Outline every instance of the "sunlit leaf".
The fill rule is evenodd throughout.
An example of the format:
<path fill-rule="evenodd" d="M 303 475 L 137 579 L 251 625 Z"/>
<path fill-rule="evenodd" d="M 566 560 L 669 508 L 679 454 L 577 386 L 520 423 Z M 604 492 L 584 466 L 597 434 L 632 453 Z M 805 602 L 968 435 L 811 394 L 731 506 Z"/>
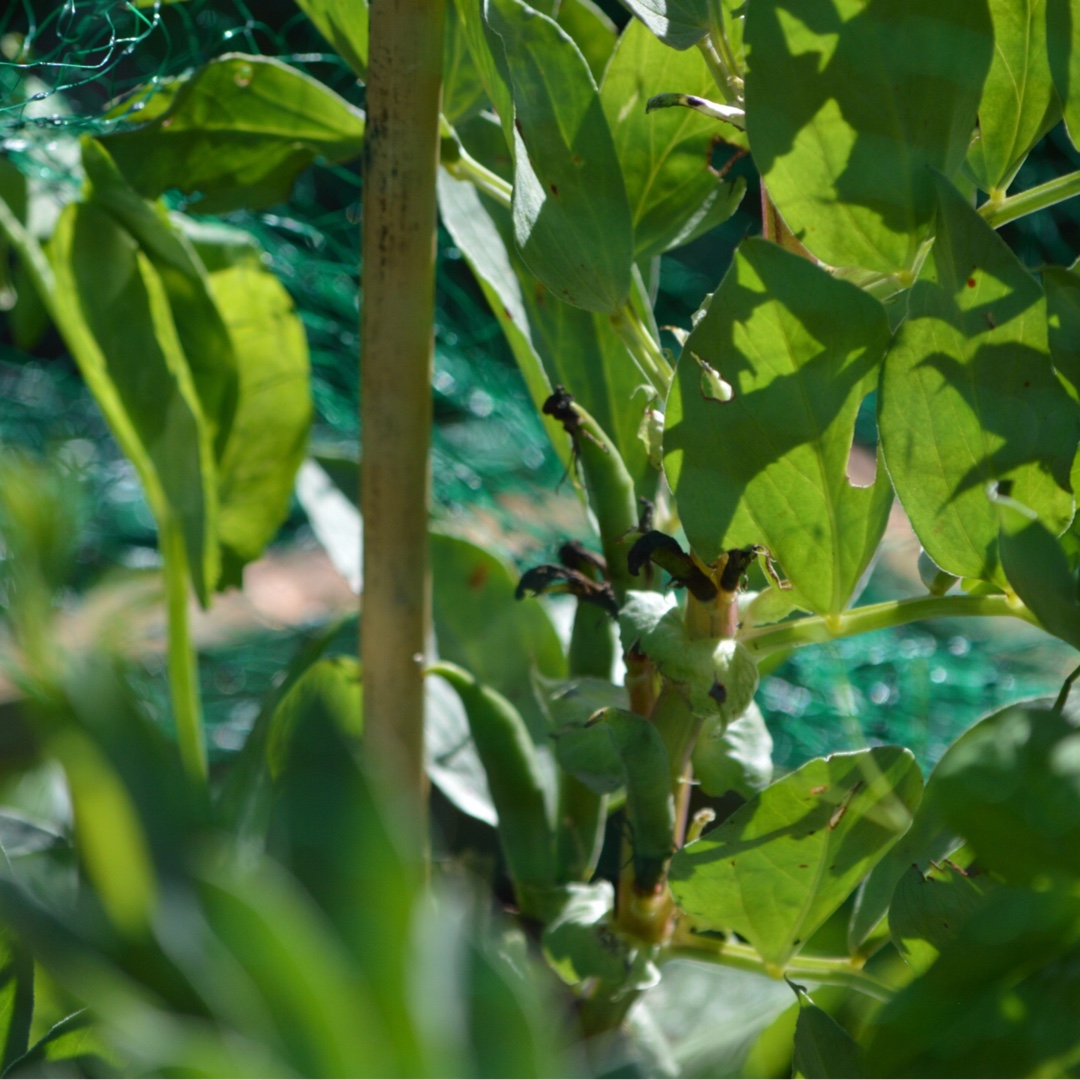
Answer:
<path fill-rule="evenodd" d="M 892 494 L 883 468 L 870 488 L 855 488 L 846 477 L 853 429 L 860 402 L 873 389 L 889 335 L 883 307 L 863 292 L 773 244 L 751 239 L 740 247 L 733 264 L 686 343 L 667 408 L 664 439 L 665 469 L 679 502 L 682 521 L 695 552 L 708 561 L 729 548 L 763 543 L 782 565 L 799 606 L 818 613 L 837 613 L 845 607 L 883 532 Z M 725 403 L 703 397 L 695 355 L 709 363 L 734 389 L 734 399 Z"/>
<path fill-rule="evenodd" d="M 768 0 L 756 0 L 748 6 L 746 37 L 750 55 L 746 87 L 748 132 L 755 159 L 770 194 L 788 226 L 816 256 L 833 266 L 859 266 L 885 273 L 908 272 L 934 214 L 933 168 L 953 177 L 964 161 L 993 47 L 993 30 L 984 0 Z"/>
<path fill-rule="evenodd" d="M 814 760 L 765 789 L 723 823 L 677 853 L 671 862 L 670 883 L 677 901 L 699 929 L 734 930 L 754 946 L 769 966 L 780 972 L 802 944 L 839 907 L 864 876 L 907 829 L 922 792 L 921 774 L 910 752 L 894 747 L 884 747 Z"/>
<path fill-rule="evenodd" d="M 297 5 L 304 11 L 319 30 L 361 80 L 366 77 L 369 44 L 368 37 L 369 5 L 368 0 L 296 0 Z"/>

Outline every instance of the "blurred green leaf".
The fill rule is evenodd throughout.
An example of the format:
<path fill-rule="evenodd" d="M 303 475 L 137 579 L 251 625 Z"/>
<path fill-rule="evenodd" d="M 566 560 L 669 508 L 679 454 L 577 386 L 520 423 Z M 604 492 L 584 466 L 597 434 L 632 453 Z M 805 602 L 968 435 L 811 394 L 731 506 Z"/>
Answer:
<path fill-rule="evenodd" d="M 485 11 L 488 27 L 497 66 L 508 75 L 514 100 L 515 164 L 513 211 L 516 243 L 528 267 L 561 301 L 606 314 L 621 308 L 629 296 L 634 234 L 619 163 L 593 78 L 577 46 L 551 19 L 532 11 L 517 0 L 485 0 Z"/>
<path fill-rule="evenodd" d="M 951 1076 L 1069 1076 L 1080 1059 L 1080 1035 L 1073 1019 L 1080 1004 L 1080 901 L 1065 890 L 1037 893 L 1002 887 L 971 917 L 924 976 L 908 985 L 879 1013 L 869 1031 L 867 1066 L 870 1075 L 904 1077 Z"/>
<path fill-rule="evenodd" d="M 1018 705 L 1005 708 L 977 725 L 938 768 L 939 796 L 945 818 L 975 849 L 980 864 L 1003 875 L 1010 882 L 1027 883 L 1058 874 L 1074 880 L 1080 875 L 1080 734 L 1073 723 L 1052 709 L 1033 705 Z"/>
<path fill-rule="evenodd" d="M 896 747 L 883 747 L 813 760 L 767 788 L 720 825 L 674 855 L 669 875 L 673 895 L 698 929 L 734 930 L 748 940 L 771 968 L 781 971 L 812 933 L 837 909 L 874 865 L 907 829 L 922 792 L 921 774 L 910 752 Z"/>
<path fill-rule="evenodd" d="M 978 135 L 967 156 L 967 168 L 984 192 L 1007 189 L 1031 149 L 1061 117 L 1061 106 L 1053 84 L 1048 53 L 1048 0 L 989 0 L 995 48 L 979 106 Z"/>
<path fill-rule="evenodd" d="M 49 301 L 55 319 L 115 437 L 137 471 L 159 525 L 170 514 L 179 521 L 196 594 L 205 605 L 216 582 L 220 564 L 217 536 L 217 488 L 212 442 L 161 277 L 146 254 L 108 212 L 91 202 L 68 206 L 59 219 L 49 250 L 55 272 L 55 290 Z"/>
<path fill-rule="evenodd" d="M 296 0 L 297 5 L 309 18 L 361 81 L 366 78 L 369 43 L 368 36 L 369 6 L 368 0 Z"/>
<path fill-rule="evenodd" d="M 772 778 L 772 739 L 760 710 L 754 702 L 745 712 L 725 726 L 718 719 L 706 723 L 695 745 L 692 758 L 694 777 L 706 795 L 719 797 L 731 790 L 748 799 L 767 786 Z"/>
<path fill-rule="evenodd" d="M 288 514 L 296 474 L 304 458 L 312 415 L 307 337 L 291 298 L 276 276 L 264 266 L 257 251 L 253 251 L 208 275 L 211 294 L 224 317 L 239 369 L 238 401 L 230 434 L 219 463 L 219 509 L 218 534 L 222 549 L 222 587 L 240 586 L 242 566 L 260 556 Z"/>
<path fill-rule="evenodd" d="M 487 100 L 481 75 L 470 50 L 467 38 L 467 28 L 461 17 L 456 0 L 449 0 L 445 5 L 445 27 L 443 68 L 442 115 L 452 124 L 466 120 L 484 107 Z"/>
<path fill-rule="evenodd" d="M 919 975 L 926 971 L 972 915 L 982 907 L 987 894 L 997 884 L 984 874 L 969 875 L 952 863 L 939 866 L 932 866 L 925 874 L 914 864 L 900 878 L 889 909 L 889 925 L 892 939 L 898 951 Z"/>
<path fill-rule="evenodd" d="M 117 1076 L 120 1072 L 113 1050 L 104 1039 L 88 1009 L 81 1009 L 55 1024 L 31 1047 L 20 1057 L 6 1065 L 4 1077 L 58 1076 L 99 1077 Z"/>
<path fill-rule="evenodd" d="M 34 960 L 32 954 L 18 936 L 6 927 L 0 934 L 0 1070 L 6 1077 L 10 1068 L 27 1052 L 34 1009 Z M 6 849 L 0 859 L 6 861 Z"/>
<path fill-rule="evenodd" d="M 1071 386 L 1074 399 L 1080 399 L 1080 276 L 1075 271 L 1052 266 L 1042 268 L 1042 282 L 1046 293 L 1048 321 L 1048 339 L 1051 356 L 1056 370 Z"/>
<path fill-rule="evenodd" d="M 749 50 L 746 96 L 749 135 L 755 159 L 769 193 L 788 226 L 817 257 L 832 266 L 857 266 L 887 274 L 910 271 L 934 213 L 933 169 L 954 177 L 965 159 L 981 93 L 993 52 L 993 31 L 985 0 L 817 0 L 809 6 L 800 0 L 757 0 L 748 7 L 746 38 Z"/>
<path fill-rule="evenodd" d="M 855 488 L 846 476 L 853 428 L 862 399 L 873 389 L 889 336 L 883 307 L 865 293 L 775 244 L 750 239 L 739 247 L 734 262 L 684 346 L 684 356 L 708 361 L 734 389 L 734 398 L 725 404 L 702 396 L 699 364 L 680 362 L 665 413 L 665 471 L 679 502 L 681 519 L 693 549 L 707 562 L 731 548 L 763 543 L 782 566 L 798 606 L 820 614 L 837 614 L 845 608 L 883 533 L 893 494 L 883 467 L 871 488 Z"/>
<path fill-rule="evenodd" d="M 467 540 L 432 531 L 429 541 L 432 564 L 434 626 L 440 657 L 465 668 L 508 699 L 524 718 L 535 742 L 544 746 L 548 728 L 532 690 L 532 672 L 555 679 L 566 677 L 566 662 L 558 635 L 545 609 L 539 604 L 515 600 L 517 576 L 502 560 Z"/>
<path fill-rule="evenodd" d="M 998 236 L 945 179 L 938 177 L 938 238 L 909 299 L 909 311 L 884 365 L 878 407 L 881 443 L 891 479 L 915 530 L 931 559 L 949 573 L 1005 585 L 998 549 L 998 511 L 985 494 L 988 483 L 1010 482 L 1010 495 L 1033 510 L 1054 535 L 1062 533 L 1074 515 L 1069 476 L 1080 431 L 1080 412 L 1052 370 L 1048 346 L 1045 300 L 1041 288 Z"/>
<path fill-rule="evenodd" d="M 645 113 L 649 98 L 668 89 L 707 97 L 716 93 L 714 80 L 698 49 L 679 53 L 665 46 L 636 19 L 625 28 L 602 84 L 601 99 L 622 169 L 633 219 L 636 259 L 647 258 L 688 242 L 730 217 L 737 208 L 747 185 L 741 180 L 726 182 L 718 176 L 711 162 L 717 143 L 729 143 L 727 156 L 747 147 L 745 133 L 689 109 L 675 108 Z"/>
<path fill-rule="evenodd" d="M 826 1080 L 830 1078 L 855 1078 L 863 1075 L 858 1046 L 849 1034 L 826 1012 L 800 995 L 800 1007 L 794 1033 L 793 1075 L 811 1080 Z"/>
<path fill-rule="evenodd" d="M 228 53 L 207 63 L 184 81 L 166 111 L 133 131 L 128 124 L 103 139 L 126 180 L 142 195 L 152 199 L 175 187 L 190 196 L 201 196 L 193 208 L 200 213 L 220 213 L 241 208 L 256 209 L 286 200 L 296 176 L 319 158 L 334 162 L 355 158 L 363 151 L 364 115 L 320 83 L 274 58 Z"/>

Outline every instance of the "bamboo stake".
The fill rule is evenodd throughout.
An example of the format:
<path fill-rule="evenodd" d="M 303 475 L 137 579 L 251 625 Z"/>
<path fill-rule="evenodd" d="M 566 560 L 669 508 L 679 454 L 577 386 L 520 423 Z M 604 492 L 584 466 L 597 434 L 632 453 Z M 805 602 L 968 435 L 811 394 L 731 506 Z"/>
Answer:
<path fill-rule="evenodd" d="M 363 453 L 361 476 L 365 538 L 361 646 L 364 668 L 364 713 L 366 756 L 373 773 L 397 798 L 396 810 L 421 824 L 426 812 L 427 785 L 423 757 L 423 657 L 430 620 L 430 591 L 427 549 L 436 230 L 435 178 L 438 160 L 444 0 L 373 0 L 370 7 L 370 47 L 368 71 L 363 226 L 361 410 Z"/>

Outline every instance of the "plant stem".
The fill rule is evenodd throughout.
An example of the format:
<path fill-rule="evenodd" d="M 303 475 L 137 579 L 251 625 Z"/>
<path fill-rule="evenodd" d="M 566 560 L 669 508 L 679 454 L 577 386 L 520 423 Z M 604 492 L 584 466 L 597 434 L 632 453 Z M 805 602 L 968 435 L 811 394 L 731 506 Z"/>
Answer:
<path fill-rule="evenodd" d="M 666 401 L 673 374 L 673 369 L 657 343 L 643 324 L 630 302 L 610 315 L 612 326 L 623 340 L 643 375 L 659 396 L 661 401 Z"/>
<path fill-rule="evenodd" d="M 173 710 L 181 759 L 190 776 L 199 783 L 205 783 L 208 775 L 208 766 L 202 719 L 197 664 L 188 622 L 188 566 L 182 531 L 175 517 L 169 511 L 159 518 L 159 540 L 163 564 L 168 625 L 167 665 Z"/>
<path fill-rule="evenodd" d="M 1037 626 L 1038 622 L 1026 607 L 1016 599 L 1001 595 L 984 596 L 948 595 L 919 597 L 885 602 L 854 609 L 836 616 L 809 616 L 792 621 L 752 629 L 738 637 L 759 659 L 778 651 L 845 638 L 872 631 L 930 619 L 973 616 L 1014 616 Z"/>
<path fill-rule="evenodd" d="M 664 959 L 680 957 L 710 962 L 775 978 L 804 979 L 826 985 L 846 986 L 881 1001 L 890 1001 L 894 993 L 893 988 L 859 969 L 846 957 L 801 957 L 785 967 L 779 974 L 764 962 L 753 947 L 743 943 L 708 937 L 678 927 L 671 945 L 664 950 Z"/>
<path fill-rule="evenodd" d="M 1016 219 L 1042 210 L 1080 194 L 1080 171 L 1075 171 L 1009 197 L 1001 199 L 990 199 L 979 208 L 979 212 L 991 227 L 996 229 Z"/>
<path fill-rule="evenodd" d="M 371 4 L 363 222 L 363 287 L 361 383 L 362 505 L 365 527 L 361 649 L 364 665 L 364 736 L 370 769 L 397 798 L 397 809 L 417 829 L 426 819 L 427 782 L 423 757 L 424 687 L 422 669 L 430 622 L 430 577 L 427 548 L 436 241 L 435 183 L 440 151 L 440 112 L 444 10 L 443 0 L 378 0 Z"/>
<path fill-rule="evenodd" d="M 454 179 L 470 181 L 483 193 L 490 197 L 506 208 L 511 208 L 513 189 L 513 185 L 485 167 L 459 146 L 456 153 L 449 157 L 444 154 L 442 164 Z"/>

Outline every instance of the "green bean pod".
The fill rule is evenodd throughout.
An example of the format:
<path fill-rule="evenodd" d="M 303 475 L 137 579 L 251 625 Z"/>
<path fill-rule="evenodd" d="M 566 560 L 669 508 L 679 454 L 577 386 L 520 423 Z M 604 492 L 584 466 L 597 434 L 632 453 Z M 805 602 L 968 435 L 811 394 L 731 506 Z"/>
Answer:
<path fill-rule="evenodd" d="M 505 860 L 523 912 L 533 915 L 531 897 L 537 891 L 551 888 L 555 884 L 556 868 L 554 836 L 546 810 L 543 782 L 534 743 L 517 709 L 503 696 L 458 666 L 447 662 L 439 662 L 428 668 L 426 673 L 443 677 L 457 693 L 464 707 L 478 754 L 485 770 L 498 821 L 497 828 Z"/>
<path fill-rule="evenodd" d="M 591 506 L 598 522 L 603 550 L 612 586 L 621 604 L 627 590 L 635 586 L 627 566 L 628 544 L 622 542 L 624 537 L 638 527 L 638 512 L 634 483 L 616 446 L 592 416 L 574 401 L 570 406 L 578 418 L 575 444 Z"/>

